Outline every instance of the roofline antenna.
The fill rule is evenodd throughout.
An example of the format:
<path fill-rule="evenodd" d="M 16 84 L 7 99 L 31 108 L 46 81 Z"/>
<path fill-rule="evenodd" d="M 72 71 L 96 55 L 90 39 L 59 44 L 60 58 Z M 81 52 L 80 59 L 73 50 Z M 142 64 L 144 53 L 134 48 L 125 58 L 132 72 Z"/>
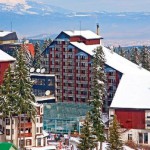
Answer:
<path fill-rule="evenodd" d="M 80 23 L 80 41 L 78 42 L 81 42 L 81 20 Z"/>

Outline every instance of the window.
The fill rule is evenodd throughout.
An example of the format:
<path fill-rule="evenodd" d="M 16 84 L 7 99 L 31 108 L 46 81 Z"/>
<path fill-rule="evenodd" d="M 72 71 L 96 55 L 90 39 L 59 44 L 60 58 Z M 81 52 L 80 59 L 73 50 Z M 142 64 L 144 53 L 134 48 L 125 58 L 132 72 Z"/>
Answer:
<path fill-rule="evenodd" d="M 12 129 L 12 133 L 10 134 L 14 134 L 14 129 Z"/>
<path fill-rule="evenodd" d="M 59 54 L 55 54 L 55 57 L 58 58 L 61 56 Z"/>
<path fill-rule="evenodd" d="M 26 142 L 26 146 L 30 146 L 31 144 L 31 139 L 27 139 Z"/>
<path fill-rule="evenodd" d="M 6 125 L 10 125 L 10 119 L 6 119 Z"/>
<path fill-rule="evenodd" d="M 37 118 L 37 124 L 39 122 L 39 118 Z"/>
<path fill-rule="evenodd" d="M 43 119 L 42 115 L 40 118 L 40 123 L 42 123 Z"/>
<path fill-rule="evenodd" d="M 41 108 L 41 113 L 43 113 L 43 108 Z"/>
<path fill-rule="evenodd" d="M 41 146 L 41 139 L 39 137 L 37 140 L 37 146 Z"/>
<path fill-rule="evenodd" d="M 23 147 L 24 143 L 24 140 L 20 140 L 19 142 L 19 146 L 22 147 Z"/>
<path fill-rule="evenodd" d="M 68 58 L 71 59 L 72 57 L 72 55 L 68 55 Z"/>
<path fill-rule="evenodd" d="M 132 140 L 132 134 L 128 134 L 128 140 Z"/>
<path fill-rule="evenodd" d="M 147 127 L 150 127 L 150 123 L 149 124 L 148 122 Z"/>
<path fill-rule="evenodd" d="M 85 74 L 85 70 L 81 70 L 81 73 L 84 74 Z"/>
<path fill-rule="evenodd" d="M 62 44 L 62 41 L 57 41 L 57 44 Z"/>
<path fill-rule="evenodd" d="M 69 48 L 69 52 L 72 52 L 72 48 Z"/>
<path fill-rule="evenodd" d="M 6 135 L 10 135 L 10 129 L 6 129 Z"/>
<path fill-rule="evenodd" d="M 84 67 L 85 67 L 85 63 L 81 63 L 81 66 Z"/>
<path fill-rule="evenodd" d="M 36 130 L 38 134 L 39 132 L 39 128 L 37 126 Z"/>
<path fill-rule="evenodd" d="M 67 41 L 65 41 L 66 46 L 69 42 Z"/>
<path fill-rule="evenodd" d="M 85 56 L 81 55 L 80 57 L 83 61 L 85 58 Z"/>
<path fill-rule="evenodd" d="M 144 144 L 148 144 L 148 133 L 144 133 Z"/>
<path fill-rule="evenodd" d="M 139 143 L 143 143 L 143 134 L 141 133 L 139 133 Z"/>
<path fill-rule="evenodd" d="M 40 127 L 40 133 L 42 133 L 42 127 Z"/>

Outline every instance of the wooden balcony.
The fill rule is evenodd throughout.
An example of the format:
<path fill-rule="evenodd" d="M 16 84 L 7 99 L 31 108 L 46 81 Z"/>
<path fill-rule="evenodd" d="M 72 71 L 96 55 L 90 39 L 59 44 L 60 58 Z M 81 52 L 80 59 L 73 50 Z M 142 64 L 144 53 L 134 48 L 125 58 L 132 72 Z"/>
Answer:
<path fill-rule="evenodd" d="M 32 123 L 30 122 L 26 122 L 24 123 L 18 124 L 18 128 L 25 128 L 23 127 L 28 128 L 32 128 Z"/>

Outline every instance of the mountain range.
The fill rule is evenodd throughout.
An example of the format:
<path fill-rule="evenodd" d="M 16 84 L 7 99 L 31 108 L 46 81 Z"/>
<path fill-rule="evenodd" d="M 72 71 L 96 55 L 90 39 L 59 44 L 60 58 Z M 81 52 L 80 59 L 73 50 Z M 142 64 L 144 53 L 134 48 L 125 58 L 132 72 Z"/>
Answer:
<path fill-rule="evenodd" d="M 137 39 L 149 39 L 150 37 L 149 30 L 150 32 L 150 12 L 116 12 L 118 13 L 110 12 L 102 12 L 98 11 L 92 12 L 76 12 L 59 7 L 40 2 L 28 0 L 26 4 L 20 4 L 12 5 L 8 4 L 0 3 L 0 30 L 11 30 L 16 31 L 19 37 L 43 38 L 48 37 L 53 37 L 63 30 L 80 30 L 88 29 L 96 32 L 96 24 L 99 23 L 100 27 L 100 33 L 106 40 L 117 39 L 126 39 L 130 40 Z"/>

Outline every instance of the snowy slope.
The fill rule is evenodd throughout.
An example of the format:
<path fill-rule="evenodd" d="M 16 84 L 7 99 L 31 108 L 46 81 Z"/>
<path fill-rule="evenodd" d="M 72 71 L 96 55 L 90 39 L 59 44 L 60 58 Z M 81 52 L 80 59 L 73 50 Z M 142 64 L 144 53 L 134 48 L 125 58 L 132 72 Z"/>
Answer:
<path fill-rule="evenodd" d="M 79 142 L 79 138 L 71 137 L 70 140 L 70 144 L 73 145 L 74 149 L 75 150 L 77 150 L 77 145 Z M 102 146 L 102 150 L 107 150 L 107 144 L 109 143 L 103 142 Z M 123 150 L 135 150 L 127 146 L 123 146 Z M 96 150 L 95 148 L 94 150 Z"/>

